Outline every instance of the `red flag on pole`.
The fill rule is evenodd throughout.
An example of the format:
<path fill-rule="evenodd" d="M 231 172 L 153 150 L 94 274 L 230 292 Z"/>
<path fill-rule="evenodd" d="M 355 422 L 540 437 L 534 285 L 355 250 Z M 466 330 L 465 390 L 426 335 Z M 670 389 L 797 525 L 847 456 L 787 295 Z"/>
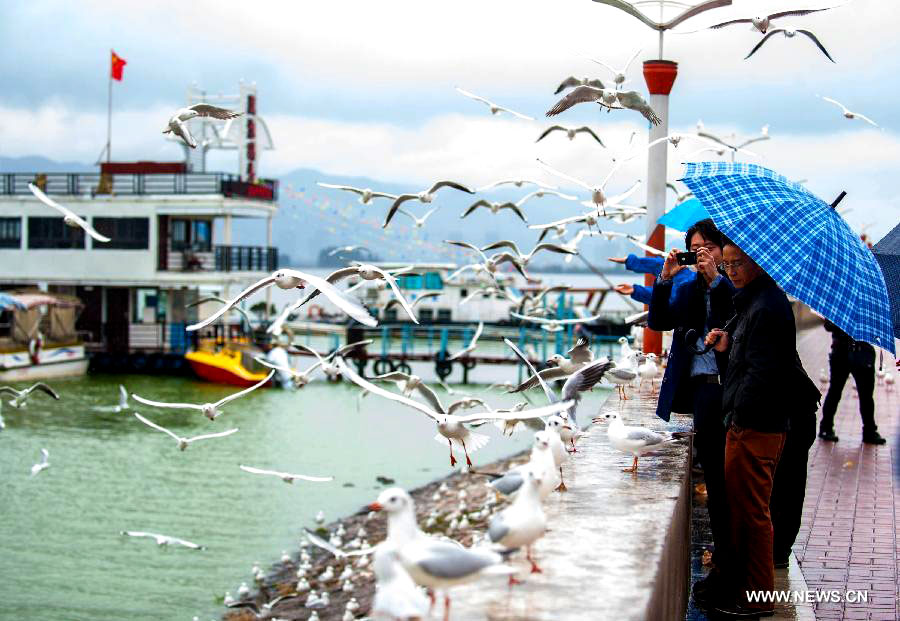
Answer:
<path fill-rule="evenodd" d="M 111 78 L 120 81 L 123 79 L 123 67 L 127 64 L 126 60 L 120 57 L 113 51 L 111 51 Z"/>

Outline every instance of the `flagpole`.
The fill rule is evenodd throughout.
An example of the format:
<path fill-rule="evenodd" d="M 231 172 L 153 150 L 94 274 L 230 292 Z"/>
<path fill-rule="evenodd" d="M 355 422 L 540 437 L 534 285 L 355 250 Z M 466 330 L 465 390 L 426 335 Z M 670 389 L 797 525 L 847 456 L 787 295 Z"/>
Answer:
<path fill-rule="evenodd" d="M 107 158 L 107 162 L 111 162 L 111 117 L 112 95 L 112 70 L 110 69 L 108 80 L 108 125 L 106 150 Z M 113 50 L 110 50 L 111 58 L 114 53 Z"/>

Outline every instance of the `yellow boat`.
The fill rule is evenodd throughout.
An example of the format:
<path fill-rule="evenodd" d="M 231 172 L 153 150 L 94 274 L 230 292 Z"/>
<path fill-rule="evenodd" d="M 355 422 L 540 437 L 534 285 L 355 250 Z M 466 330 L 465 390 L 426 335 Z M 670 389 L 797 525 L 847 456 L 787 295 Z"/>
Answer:
<path fill-rule="evenodd" d="M 246 349 L 242 350 L 224 347 L 217 351 L 199 350 L 185 354 L 185 358 L 198 376 L 209 381 L 244 387 L 248 387 L 266 378 L 267 372 L 255 372 L 248 369 L 255 366 L 252 359 L 255 352 Z"/>

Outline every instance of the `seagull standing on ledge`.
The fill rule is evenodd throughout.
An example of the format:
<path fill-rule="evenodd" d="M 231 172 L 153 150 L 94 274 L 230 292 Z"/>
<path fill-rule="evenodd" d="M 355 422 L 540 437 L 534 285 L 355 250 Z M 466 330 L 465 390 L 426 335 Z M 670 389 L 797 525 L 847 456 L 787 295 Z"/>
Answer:
<path fill-rule="evenodd" d="M 657 449 L 664 445 L 691 434 L 687 433 L 669 434 L 658 433 L 649 429 L 637 426 L 626 426 L 618 413 L 608 412 L 593 419 L 594 423 L 609 422 L 608 436 L 612 445 L 619 450 L 633 455 L 633 463 L 631 467 L 623 469 L 623 472 L 637 473 L 639 456 Z"/>

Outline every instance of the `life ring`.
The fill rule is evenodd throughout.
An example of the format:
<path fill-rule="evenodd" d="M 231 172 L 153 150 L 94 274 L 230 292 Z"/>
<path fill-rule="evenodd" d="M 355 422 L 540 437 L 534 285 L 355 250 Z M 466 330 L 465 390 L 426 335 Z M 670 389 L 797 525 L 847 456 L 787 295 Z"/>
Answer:
<path fill-rule="evenodd" d="M 376 375 L 382 375 L 391 372 L 395 370 L 394 364 L 387 358 L 380 358 L 374 362 L 373 370 Z"/>
<path fill-rule="evenodd" d="M 321 306 L 317 305 L 311 305 L 308 310 L 307 315 L 307 319 L 321 319 L 323 315 L 323 310 Z"/>
<path fill-rule="evenodd" d="M 39 363 L 39 358 L 43 343 L 43 337 L 39 332 L 37 336 L 29 340 L 28 345 L 29 358 L 32 364 L 35 365 Z"/>
<path fill-rule="evenodd" d="M 409 364 L 405 361 L 400 361 L 394 368 L 393 370 L 401 372 L 411 376 L 412 370 Z"/>

